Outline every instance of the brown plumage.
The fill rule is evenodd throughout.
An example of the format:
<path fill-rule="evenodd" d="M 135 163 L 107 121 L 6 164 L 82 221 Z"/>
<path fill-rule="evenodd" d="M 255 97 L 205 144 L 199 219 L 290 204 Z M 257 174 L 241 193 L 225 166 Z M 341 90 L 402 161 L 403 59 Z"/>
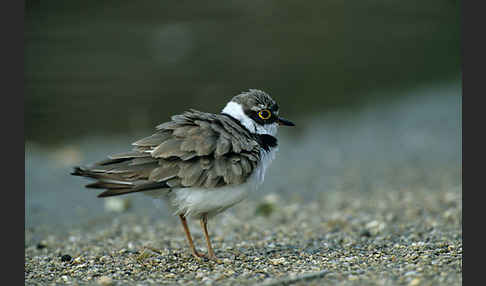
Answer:
<path fill-rule="evenodd" d="M 263 182 L 265 171 L 274 158 L 277 145 L 276 133 L 279 125 L 293 126 L 294 124 L 278 115 L 278 105 L 268 94 L 259 90 L 250 90 L 233 97 L 220 114 L 213 114 L 192 110 L 173 116 L 171 120 L 157 126 L 155 134 L 139 140 L 133 143 L 133 151 L 112 155 L 88 168 L 76 167 L 72 174 L 92 178 L 95 182 L 86 186 L 90 188 L 105 189 L 97 196 L 102 197 L 116 196 L 136 192 L 144 192 L 154 197 L 166 199 L 170 207 L 174 208 L 174 214 L 179 215 L 193 256 L 201 257 L 194 245 L 186 221 L 186 217 L 199 218 L 205 236 L 208 249 L 208 258 L 217 259 L 211 245 L 207 228 L 207 220 L 244 199 L 250 191 L 254 190 Z"/>
<path fill-rule="evenodd" d="M 91 188 L 103 188 L 108 189 L 97 196 L 102 197 L 112 196 L 163 188 L 169 189 L 175 187 L 179 188 L 192 187 L 215 188 L 227 185 L 244 183 L 251 174 L 257 164 L 260 157 L 258 138 L 227 115 L 206 113 L 195 110 L 191 110 L 182 114 L 173 116 L 171 121 L 158 125 L 156 133 L 133 143 L 133 151 L 125 153 L 110 155 L 109 159 L 96 163 L 92 167 L 86 168 L 77 167 L 72 174 L 96 179 L 97 182 L 85 186 Z M 167 180 L 172 180 L 169 185 Z"/>

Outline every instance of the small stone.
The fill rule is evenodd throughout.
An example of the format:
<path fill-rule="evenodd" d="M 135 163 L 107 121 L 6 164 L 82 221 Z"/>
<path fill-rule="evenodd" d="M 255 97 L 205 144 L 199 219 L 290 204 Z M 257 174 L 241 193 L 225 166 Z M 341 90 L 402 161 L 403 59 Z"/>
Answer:
<path fill-rule="evenodd" d="M 105 286 L 112 285 L 113 283 L 113 279 L 111 277 L 105 276 L 101 276 L 97 281 L 98 284 L 101 285 Z"/>
<path fill-rule="evenodd" d="M 363 230 L 360 234 L 360 236 L 365 237 L 371 237 L 371 232 L 368 230 L 367 229 Z"/>
<path fill-rule="evenodd" d="M 348 278 L 349 280 L 354 281 L 358 279 L 358 276 L 352 275 L 351 274 Z"/>
<path fill-rule="evenodd" d="M 80 256 L 76 257 L 73 261 L 73 263 L 78 264 L 82 263 L 83 262 L 83 258 Z"/>
<path fill-rule="evenodd" d="M 37 244 L 36 247 L 36 248 L 40 250 L 41 249 L 43 249 L 47 247 L 47 245 L 42 242 L 41 242 Z"/>
<path fill-rule="evenodd" d="M 72 257 L 70 255 L 66 254 L 62 256 L 61 259 L 62 262 L 67 262 L 72 260 Z"/>
<path fill-rule="evenodd" d="M 273 265 L 277 265 L 281 264 L 285 262 L 285 258 L 281 257 L 282 258 L 274 259 L 270 259 L 270 261 Z"/>
<path fill-rule="evenodd" d="M 202 279 L 204 277 L 204 273 L 200 272 L 197 272 L 195 276 L 196 279 Z"/>
<path fill-rule="evenodd" d="M 415 278 L 413 279 L 409 282 L 408 286 L 415 286 L 420 285 L 421 280 L 419 278 Z"/>
<path fill-rule="evenodd" d="M 274 211 L 275 207 L 272 203 L 264 202 L 260 204 L 259 204 L 256 209 L 255 212 L 256 215 L 264 216 L 265 217 L 269 217 Z"/>
<path fill-rule="evenodd" d="M 366 224 L 366 228 L 369 230 L 372 235 L 376 235 L 383 231 L 385 229 L 386 225 L 384 222 L 376 221 L 378 220 L 374 220 Z"/>
<path fill-rule="evenodd" d="M 224 264 L 230 264 L 232 261 L 230 259 L 226 258 L 225 258 L 222 260 Z"/>
<path fill-rule="evenodd" d="M 104 205 L 105 209 L 110 212 L 115 212 L 119 213 L 128 210 L 131 206 L 130 200 L 126 198 L 119 198 L 116 197 L 112 198 L 107 198 Z"/>

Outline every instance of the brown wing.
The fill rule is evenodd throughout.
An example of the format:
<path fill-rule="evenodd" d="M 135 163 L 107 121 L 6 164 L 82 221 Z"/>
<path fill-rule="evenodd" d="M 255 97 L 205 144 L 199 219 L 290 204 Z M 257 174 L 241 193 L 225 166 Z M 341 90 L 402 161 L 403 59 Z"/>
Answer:
<path fill-rule="evenodd" d="M 86 186 L 92 188 L 102 188 L 107 190 L 99 195 L 99 197 L 111 196 L 154 189 L 192 187 L 216 188 L 227 185 L 244 183 L 256 167 L 260 155 L 257 141 L 247 130 L 227 116 L 212 114 L 192 110 L 180 115 L 173 116 L 171 121 L 159 125 L 155 134 L 135 142 L 133 151 L 126 153 L 109 156 L 108 160 L 102 161 L 87 169 L 78 168 L 71 174 L 94 178 L 99 181 Z"/>

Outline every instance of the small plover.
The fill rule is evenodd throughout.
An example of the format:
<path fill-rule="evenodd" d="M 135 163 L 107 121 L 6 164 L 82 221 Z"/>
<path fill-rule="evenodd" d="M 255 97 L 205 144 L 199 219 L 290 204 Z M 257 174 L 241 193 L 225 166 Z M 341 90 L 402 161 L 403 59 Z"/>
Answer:
<path fill-rule="evenodd" d="M 192 254 L 196 257 L 205 257 L 195 247 L 185 218 L 199 218 L 207 243 L 208 259 L 218 260 L 211 245 L 207 227 L 208 219 L 243 200 L 252 191 L 263 183 L 266 170 L 274 158 L 277 147 L 276 133 L 279 125 L 294 126 L 294 123 L 279 116 L 279 105 L 266 93 L 260 90 L 251 89 L 232 98 L 219 114 L 206 113 L 192 109 L 181 114 L 172 116 L 171 121 L 158 125 L 154 134 L 133 143 L 134 149 L 127 153 L 112 155 L 90 167 L 75 167 L 71 174 L 96 179 L 96 182 L 86 185 L 89 188 L 106 189 L 97 197 L 107 197 L 139 192 L 167 201 L 174 214 L 180 217 Z"/>

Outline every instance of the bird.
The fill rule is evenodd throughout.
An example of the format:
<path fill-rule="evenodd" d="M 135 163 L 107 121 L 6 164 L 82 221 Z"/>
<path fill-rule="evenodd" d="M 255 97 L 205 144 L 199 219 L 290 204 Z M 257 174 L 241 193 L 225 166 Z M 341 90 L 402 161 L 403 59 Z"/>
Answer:
<path fill-rule="evenodd" d="M 278 103 L 267 93 L 258 89 L 249 89 L 238 94 L 231 99 L 218 114 L 199 111 L 195 109 L 190 109 L 180 114 L 173 115 L 170 121 L 157 125 L 155 133 L 132 143 L 132 150 L 124 153 L 109 155 L 103 160 L 86 167 L 76 166 L 70 175 L 86 177 L 97 181 L 86 185 L 87 188 L 104 189 L 97 197 L 103 198 L 140 192 L 153 198 L 165 200 L 175 216 L 179 216 L 192 255 L 198 259 L 206 257 L 210 260 L 218 260 L 212 247 L 207 225 L 209 219 L 242 201 L 262 185 L 267 169 L 273 160 L 278 149 L 277 130 L 279 126 L 296 126 L 293 122 L 280 116 Z M 199 220 L 207 245 L 207 255 L 198 252 L 194 244 L 187 222 L 189 218 Z"/>

